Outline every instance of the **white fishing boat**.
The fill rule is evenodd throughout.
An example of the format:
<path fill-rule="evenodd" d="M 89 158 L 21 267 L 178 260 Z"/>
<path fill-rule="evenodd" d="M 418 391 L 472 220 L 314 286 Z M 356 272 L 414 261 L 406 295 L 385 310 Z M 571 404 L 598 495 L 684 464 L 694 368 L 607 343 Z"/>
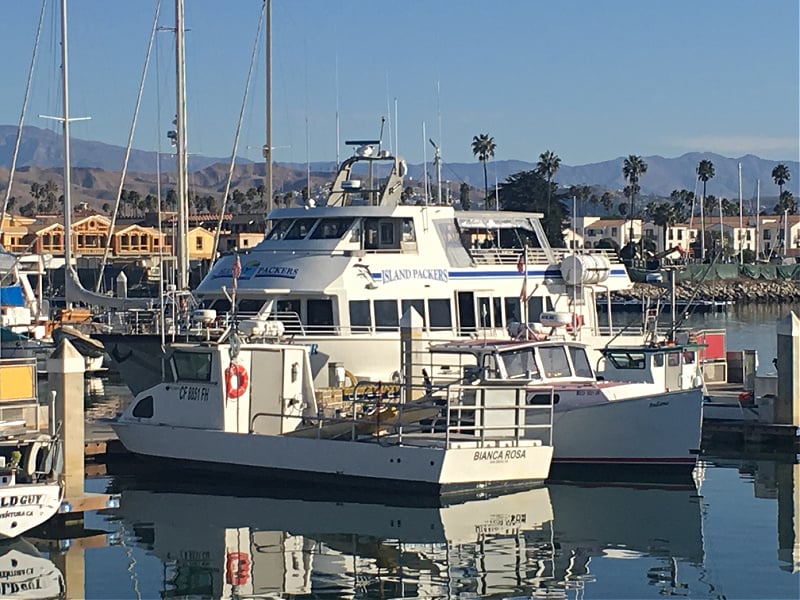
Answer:
<path fill-rule="evenodd" d="M 42 420 L 36 389 L 36 364 L 34 359 L 1 359 L 0 364 L 0 538 L 11 538 L 19 536 L 50 519 L 60 508 L 63 492 L 58 478 L 62 459 L 59 442 Z"/>
<path fill-rule="evenodd" d="M 399 363 L 399 317 L 412 307 L 423 317 L 423 338 L 509 337 L 509 330 L 525 335 L 525 323 L 539 321 L 542 312 L 557 315 L 571 338 L 598 346 L 610 339 L 598 318 L 597 296 L 632 286 L 626 270 L 613 251 L 597 249 L 579 255 L 565 248 L 551 248 L 541 224 L 542 214 L 504 211 L 457 211 L 450 205 L 409 205 L 403 200 L 405 161 L 380 149 L 378 142 L 368 142 L 341 164 L 325 205 L 274 209 L 267 217 L 273 225 L 263 241 L 247 253 L 222 256 L 194 292 L 202 307 L 191 315 L 188 306 L 182 320 L 192 326 L 174 334 L 173 339 L 209 337 L 202 328 L 220 328 L 232 311 L 230 292 L 236 271 L 236 310 L 239 315 L 281 321 L 294 340 L 313 346 L 312 367 L 318 385 L 328 385 L 326 363 L 344 366 L 360 380 L 388 381 Z M 162 335 L 132 336 L 125 334 L 102 334 L 101 339 L 133 393 L 160 382 Z M 615 341 L 643 341 L 642 336 L 633 332 Z"/>
<path fill-rule="evenodd" d="M 548 476 L 553 450 L 550 440 L 552 407 L 525 404 L 525 380 L 516 385 L 470 385 L 469 391 L 454 383 L 441 398 L 415 399 L 415 392 L 389 396 L 383 393 L 355 395 L 334 410 L 316 398 L 308 346 L 233 335 L 223 342 L 173 344 L 168 348 L 170 379 L 140 393 L 112 425 L 124 447 L 136 454 L 157 459 L 160 466 L 170 462 L 171 468 L 194 467 L 276 475 L 285 478 L 334 484 L 392 488 L 406 494 L 421 490 L 444 493 L 475 487 L 506 486 L 542 481 Z M 473 414 L 473 427 L 451 425 L 453 414 Z M 476 413 L 491 415 L 492 423 L 478 424 Z M 540 419 L 519 419 L 532 412 L 543 413 Z M 538 429 L 539 436 L 528 435 L 528 429 Z M 503 422 L 502 431 L 493 423 Z"/>
<path fill-rule="evenodd" d="M 604 348 L 599 370 L 594 369 L 590 361 L 591 351 L 586 345 L 575 342 L 552 339 L 543 341 L 464 341 L 431 346 L 432 362 L 427 373 L 432 387 L 445 385 L 455 377 L 468 380 L 502 383 L 527 382 L 526 405 L 553 405 L 554 468 L 565 465 L 603 465 L 609 467 L 642 467 L 648 470 L 693 470 L 700 449 L 703 399 L 702 381 L 698 376 L 697 355 L 698 345 L 613 347 Z M 500 424 L 488 414 L 478 424 Z M 526 423 L 536 423 L 541 415 L 531 412 Z M 528 429 L 526 435 L 535 439 L 540 433 L 535 429 Z"/>

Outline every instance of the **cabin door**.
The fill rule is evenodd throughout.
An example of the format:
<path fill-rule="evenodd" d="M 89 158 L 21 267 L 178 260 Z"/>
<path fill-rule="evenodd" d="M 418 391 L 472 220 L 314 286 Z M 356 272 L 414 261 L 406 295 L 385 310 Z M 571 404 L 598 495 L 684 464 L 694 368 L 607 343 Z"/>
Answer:
<path fill-rule="evenodd" d="M 458 317 L 458 334 L 464 336 L 471 335 L 477 331 L 476 324 L 475 299 L 473 292 L 457 292 L 457 298 L 456 298 Z"/>
<path fill-rule="evenodd" d="M 250 380 L 250 428 L 253 433 L 269 435 L 277 435 L 281 433 L 281 396 L 282 388 L 280 384 L 283 374 L 282 353 L 279 349 L 271 350 L 262 349 L 252 352 Z"/>

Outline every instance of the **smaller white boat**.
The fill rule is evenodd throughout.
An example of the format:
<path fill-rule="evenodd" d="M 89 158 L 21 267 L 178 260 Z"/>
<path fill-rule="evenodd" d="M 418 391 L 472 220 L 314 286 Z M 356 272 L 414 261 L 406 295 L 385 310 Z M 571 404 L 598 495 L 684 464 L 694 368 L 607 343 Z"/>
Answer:
<path fill-rule="evenodd" d="M 701 345 L 612 346 L 603 349 L 598 370 L 592 367 L 588 345 L 562 339 L 553 338 L 540 341 L 460 341 L 432 346 L 431 384 L 435 387 L 456 377 L 498 385 L 512 385 L 523 381 L 527 387 L 526 405 L 553 405 L 554 467 L 562 465 L 603 465 L 607 467 L 638 467 L 672 471 L 693 469 L 700 449 L 703 399 L 702 380 L 699 376 L 697 352 Z M 530 424 L 541 418 L 541 413 L 530 412 L 527 416 Z M 541 434 L 536 429 L 527 429 L 526 435 L 533 438 Z"/>
<path fill-rule="evenodd" d="M 513 385 L 450 385 L 445 393 L 411 401 L 413 393 L 389 394 L 389 389 L 341 398 L 338 411 L 322 404 L 323 389 L 318 403 L 309 357 L 310 347 L 298 344 L 240 339 L 236 334 L 230 341 L 171 345 L 168 349 L 170 380 L 142 391 L 112 425 L 123 445 L 131 452 L 179 467 L 219 468 L 227 472 L 267 472 L 280 477 L 314 482 L 397 490 L 404 493 L 423 491 L 442 493 L 489 486 L 527 485 L 547 478 L 553 451 L 550 441 L 552 407 L 525 404 L 525 380 Z M 454 415 L 472 415 L 473 425 L 457 424 Z M 542 413 L 542 417 L 526 419 L 527 413 Z M 537 429 L 538 436 L 528 435 L 528 429 Z"/>

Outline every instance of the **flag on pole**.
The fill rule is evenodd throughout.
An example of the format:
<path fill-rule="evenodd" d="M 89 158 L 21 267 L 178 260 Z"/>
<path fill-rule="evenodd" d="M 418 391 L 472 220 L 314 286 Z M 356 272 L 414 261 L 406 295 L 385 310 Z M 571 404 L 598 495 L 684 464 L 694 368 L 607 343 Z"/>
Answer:
<path fill-rule="evenodd" d="M 526 259 L 525 252 L 523 252 L 519 257 L 517 265 L 518 272 L 521 274 L 524 274 L 526 270 Z"/>
<path fill-rule="evenodd" d="M 238 254 L 236 254 L 232 269 L 232 287 L 234 294 L 237 289 L 238 279 L 241 275 L 242 270 L 240 258 Z"/>

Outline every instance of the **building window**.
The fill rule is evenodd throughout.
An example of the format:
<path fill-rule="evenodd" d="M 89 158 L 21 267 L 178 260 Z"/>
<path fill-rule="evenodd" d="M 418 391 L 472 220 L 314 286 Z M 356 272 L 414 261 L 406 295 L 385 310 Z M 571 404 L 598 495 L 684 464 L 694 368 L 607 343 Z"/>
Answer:
<path fill-rule="evenodd" d="M 618 230 L 616 227 L 612 227 L 611 230 L 611 235 L 612 237 L 616 237 L 618 234 Z"/>
<path fill-rule="evenodd" d="M 242 245 L 245 247 L 249 246 L 249 241 L 246 237 L 243 241 Z"/>
<path fill-rule="evenodd" d="M 771 238 L 771 230 L 767 229 L 763 231 L 763 239 L 766 240 L 770 240 Z"/>
<path fill-rule="evenodd" d="M 203 240 L 201 236 L 196 236 L 195 241 L 195 246 L 196 250 L 202 250 L 203 248 Z"/>

